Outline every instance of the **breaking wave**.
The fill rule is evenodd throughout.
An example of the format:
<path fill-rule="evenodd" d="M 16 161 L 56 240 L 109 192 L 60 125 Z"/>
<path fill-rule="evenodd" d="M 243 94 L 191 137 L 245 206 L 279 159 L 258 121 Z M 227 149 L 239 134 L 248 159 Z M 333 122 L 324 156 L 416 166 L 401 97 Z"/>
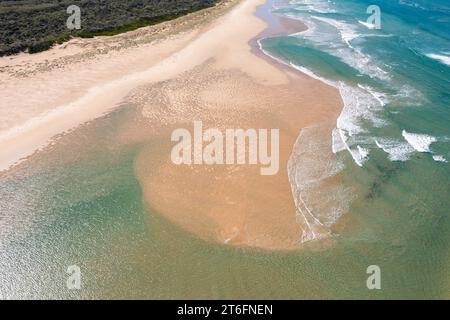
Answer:
<path fill-rule="evenodd" d="M 350 200 L 354 194 L 352 189 L 343 185 L 338 177 L 345 166 L 330 151 L 330 141 L 323 138 L 329 134 L 330 124 L 321 124 L 315 126 L 304 128 L 301 132 L 294 146 L 293 151 L 288 163 L 288 174 L 297 214 L 297 220 L 303 229 L 301 243 L 322 239 L 332 235 L 331 228 L 342 215 L 349 208 Z"/>
<path fill-rule="evenodd" d="M 445 55 L 429 53 L 425 55 L 430 58 L 438 61 L 448 66 L 450 66 L 450 57 Z"/>

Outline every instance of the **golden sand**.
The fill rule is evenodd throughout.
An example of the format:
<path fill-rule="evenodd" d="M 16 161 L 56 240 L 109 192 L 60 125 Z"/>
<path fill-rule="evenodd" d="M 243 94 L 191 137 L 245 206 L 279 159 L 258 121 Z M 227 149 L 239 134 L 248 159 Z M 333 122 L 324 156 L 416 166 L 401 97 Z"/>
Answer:
<path fill-rule="evenodd" d="M 143 188 L 147 204 L 181 227 L 205 239 L 217 241 L 224 244 L 272 249 L 290 249 L 299 247 L 303 227 L 298 222 L 287 171 L 287 163 L 298 135 L 302 128 L 318 122 L 328 123 L 330 133 L 338 113 L 339 97 L 335 91 L 301 75 L 286 72 L 287 84 L 260 84 L 247 74 L 237 70 L 217 71 L 210 62 L 184 74 L 180 77 L 155 86 L 143 88 L 135 95 L 146 102 L 143 111 L 153 128 L 163 119 L 162 129 L 153 134 L 151 145 L 143 150 L 136 162 L 136 172 Z M 280 172 L 273 176 L 261 176 L 259 166 L 249 165 L 174 165 L 169 157 L 173 143 L 169 140 L 173 128 L 191 128 L 194 120 L 202 120 L 204 128 L 236 128 L 249 129 L 280 128 Z M 322 139 L 331 139 L 329 135 Z"/>

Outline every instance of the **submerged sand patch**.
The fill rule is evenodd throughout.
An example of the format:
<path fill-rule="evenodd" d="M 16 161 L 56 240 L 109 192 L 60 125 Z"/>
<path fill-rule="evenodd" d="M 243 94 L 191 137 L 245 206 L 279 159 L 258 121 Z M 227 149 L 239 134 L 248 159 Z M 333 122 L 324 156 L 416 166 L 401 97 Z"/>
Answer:
<path fill-rule="evenodd" d="M 136 173 L 143 189 L 146 203 L 179 226 L 207 240 L 211 240 L 230 245 L 247 246 L 269 249 L 290 249 L 298 247 L 302 238 L 302 222 L 298 220 L 287 169 L 287 164 L 299 133 L 302 128 L 317 122 L 323 122 L 336 117 L 338 113 L 338 96 L 335 91 L 311 79 L 289 72 L 285 74 L 288 80 L 286 84 L 269 85 L 258 82 L 246 73 L 236 70 L 216 70 L 213 60 L 177 78 L 143 88 L 136 92 L 131 100 L 143 106 L 142 113 L 147 119 L 149 127 L 160 127 L 152 133 L 151 142 L 141 153 L 136 162 Z M 190 128 L 195 120 L 201 120 L 205 128 L 217 128 L 221 130 L 228 128 L 257 129 L 280 128 L 280 170 L 275 176 L 262 176 L 257 165 L 174 165 L 169 157 L 174 143 L 170 141 L 171 131 L 176 128 Z M 328 121 L 330 133 L 334 122 Z M 330 139 L 325 135 L 322 139 Z"/>
<path fill-rule="evenodd" d="M 140 89 L 133 97 L 132 101 L 142 106 L 142 113 L 147 119 L 149 127 L 153 128 L 152 141 L 141 153 L 136 162 L 136 173 L 142 186 L 146 203 L 176 224 L 204 239 L 217 241 L 223 244 L 271 249 L 291 249 L 299 247 L 306 234 L 312 230 L 307 221 L 300 219 L 288 173 L 288 162 L 301 129 L 321 123 L 324 140 L 331 139 L 331 132 L 342 105 L 339 93 L 334 89 L 304 75 L 263 59 L 252 53 L 251 40 L 266 27 L 265 23 L 254 15 L 257 6 L 265 1 L 249 0 L 243 2 L 208 31 L 194 41 L 179 54 L 187 61 L 181 68 L 184 72 L 160 82 Z M 275 176 L 260 176 L 259 166 L 243 165 L 174 165 L 170 158 L 172 143 L 170 137 L 172 130 L 192 126 L 192 121 L 202 121 L 205 128 L 229 129 L 280 129 L 280 170 Z M 322 231 L 315 227 L 315 232 L 330 234 L 325 225 Z M 194 68 L 185 68 L 195 60 Z"/>

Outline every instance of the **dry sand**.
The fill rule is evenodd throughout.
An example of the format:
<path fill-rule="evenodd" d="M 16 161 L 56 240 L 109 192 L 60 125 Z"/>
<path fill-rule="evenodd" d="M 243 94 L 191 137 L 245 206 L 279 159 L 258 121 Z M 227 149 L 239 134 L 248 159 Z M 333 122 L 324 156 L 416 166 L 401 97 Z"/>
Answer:
<path fill-rule="evenodd" d="M 10 167 L 37 150 L 46 146 L 54 136 L 101 116 L 115 108 L 132 89 L 145 82 L 158 81 L 166 77 L 174 76 L 178 66 L 184 62 L 177 59 L 177 53 L 185 47 L 207 28 L 204 24 L 228 11 L 238 0 L 229 0 L 216 7 L 200 11 L 178 19 L 113 37 L 97 37 L 93 39 L 74 39 L 45 52 L 31 55 L 27 54 L 0 58 L 0 145 L 0 171 Z"/>
<path fill-rule="evenodd" d="M 4 169 L 48 143 L 52 137 L 102 115 L 121 103 L 132 102 L 142 107 L 150 142 L 142 151 L 136 161 L 136 174 L 142 186 L 146 203 L 178 226 L 206 240 L 217 241 L 223 244 L 271 249 L 298 249 L 304 227 L 298 219 L 287 172 L 287 165 L 297 138 L 302 128 L 320 123 L 325 133 L 322 139 L 329 139 L 342 104 L 339 94 L 334 88 L 254 54 L 255 48 L 250 46 L 251 40 L 267 27 L 266 23 L 254 15 L 255 9 L 265 0 L 243 0 L 224 15 L 201 27 L 180 29 L 188 30 L 159 42 L 139 41 L 147 35 L 140 30 L 124 40 L 134 43 L 124 49 L 122 38 L 90 40 L 66 44 L 66 48 L 55 48 L 36 57 L 41 63 L 54 55 L 57 64 L 60 60 L 61 50 L 73 50 L 67 63 L 60 68 L 50 68 L 22 78 L 19 68 L 32 69 L 37 62 L 7 66 L 0 79 L 0 93 L 8 98 L 1 103 L 0 110 L 17 104 L 17 118 L 1 114 L 0 133 L 0 170 Z M 229 128 L 280 129 L 280 170 L 276 176 L 260 176 L 259 166 L 175 166 L 170 159 L 171 143 L 170 134 L 174 128 L 190 128 L 194 120 L 202 120 L 205 127 L 222 129 Z M 118 50 L 113 49 L 90 57 L 89 52 L 101 50 L 105 47 L 115 47 L 115 41 L 121 43 Z M 35 115 L 32 119 L 20 117 L 24 109 Z M 228 3 L 219 13 L 232 6 Z M 31 59 L 21 56 L 12 59 Z"/>

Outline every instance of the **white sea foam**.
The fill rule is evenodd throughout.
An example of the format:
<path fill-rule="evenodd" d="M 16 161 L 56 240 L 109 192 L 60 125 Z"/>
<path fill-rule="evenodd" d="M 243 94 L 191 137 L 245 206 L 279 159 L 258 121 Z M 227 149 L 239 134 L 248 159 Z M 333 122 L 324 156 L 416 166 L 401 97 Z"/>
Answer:
<path fill-rule="evenodd" d="M 357 165 L 361 167 L 368 158 L 367 155 L 361 153 L 357 148 L 355 136 L 365 132 L 365 131 L 359 123 L 364 120 L 369 120 L 374 124 L 378 126 L 382 125 L 383 121 L 375 116 L 374 111 L 383 106 L 384 104 L 381 98 L 381 94 L 378 94 L 373 91 L 370 92 L 365 89 L 350 86 L 341 82 L 337 83 L 320 77 L 310 70 L 304 67 L 289 63 L 289 65 L 313 78 L 323 82 L 338 89 L 344 102 L 344 107 L 340 115 L 337 120 L 336 129 L 332 135 L 332 139 L 333 143 L 332 148 L 333 152 L 336 153 L 347 150 Z"/>
<path fill-rule="evenodd" d="M 392 161 L 406 161 L 410 159 L 411 155 L 416 152 L 427 153 L 433 153 L 430 149 L 431 144 L 439 140 L 435 137 L 427 135 L 410 133 L 403 131 L 402 135 L 406 141 L 401 141 L 396 139 L 384 138 L 376 138 L 375 142 L 377 146 L 388 154 L 388 158 Z M 433 159 L 438 162 L 448 162 L 442 155 L 432 155 Z"/>
<path fill-rule="evenodd" d="M 345 143 L 342 141 L 339 129 L 335 128 L 332 132 L 332 152 L 335 154 L 346 150 L 347 149 Z"/>
<path fill-rule="evenodd" d="M 331 235 L 330 228 L 348 208 L 351 199 L 354 192 L 340 183 L 338 183 L 333 178 L 343 170 L 343 165 L 330 151 L 330 141 L 322 138 L 324 135 L 329 134 L 329 125 L 318 125 L 302 129 L 294 146 L 293 151 L 288 163 L 288 175 L 297 212 L 297 220 L 302 227 L 302 242 L 320 239 Z"/>
<path fill-rule="evenodd" d="M 429 102 L 424 94 L 419 90 L 415 88 L 408 85 L 401 85 L 401 87 L 396 89 L 396 93 L 389 96 L 390 100 L 389 102 L 394 102 L 392 103 L 403 105 L 415 105 L 420 104 L 424 105 Z"/>
<path fill-rule="evenodd" d="M 377 92 L 373 89 L 368 86 L 363 86 L 365 85 L 358 84 L 358 87 L 364 90 L 365 90 L 376 99 L 379 103 L 381 107 L 382 107 L 386 105 L 385 98 L 386 100 L 386 96 L 382 93 Z"/>
<path fill-rule="evenodd" d="M 365 54 L 351 42 L 359 37 L 363 37 L 367 35 L 358 33 L 358 29 L 353 25 L 344 21 L 334 19 L 325 17 L 306 14 L 302 14 L 284 13 L 285 16 L 294 19 L 300 20 L 307 25 L 308 29 L 291 35 L 299 38 L 318 49 L 326 52 L 331 55 L 335 56 L 347 64 L 361 73 L 373 78 L 377 78 L 386 81 L 390 80 L 389 72 L 380 67 L 380 62 L 376 61 L 369 55 Z M 324 27 L 325 25 L 332 26 L 336 31 L 334 32 Z"/>
<path fill-rule="evenodd" d="M 285 62 L 285 61 L 271 54 L 266 50 L 263 47 L 261 43 L 265 38 L 263 38 L 258 40 L 257 41 L 258 45 L 260 50 L 267 56 L 281 64 L 289 66 L 290 64 Z"/>
<path fill-rule="evenodd" d="M 378 147 L 388 154 L 389 160 L 394 161 L 405 161 L 409 160 L 411 155 L 415 150 L 406 142 L 393 139 L 383 138 L 378 138 L 374 140 Z"/>
<path fill-rule="evenodd" d="M 363 159 L 367 159 L 368 156 L 370 151 L 369 150 L 369 149 L 361 147 L 360 145 L 357 145 L 357 149 L 359 153 L 361 158 Z"/>
<path fill-rule="evenodd" d="M 371 29 L 371 30 L 376 28 L 376 25 L 374 24 L 369 23 L 359 20 L 358 19 L 358 23 L 359 23 L 369 29 Z"/>
<path fill-rule="evenodd" d="M 291 5 L 295 5 L 295 10 L 306 11 L 306 12 L 327 13 L 333 13 L 336 11 L 331 8 L 330 9 L 329 1 L 325 0 L 303 0 L 301 1 L 290 1 L 289 4 Z"/>
<path fill-rule="evenodd" d="M 408 133 L 407 131 L 403 130 L 402 135 L 405 139 L 416 151 L 424 153 L 431 152 L 430 149 L 430 145 L 438 140 L 434 137 L 429 135 L 412 133 Z"/>
<path fill-rule="evenodd" d="M 338 87 L 339 90 L 344 102 L 344 109 L 337 122 L 338 128 L 346 130 L 349 134 L 351 136 L 365 132 L 365 130 L 360 123 L 365 120 L 368 120 L 378 127 L 384 124 L 383 120 L 376 116 L 376 112 L 382 109 L 382 105 L 380 103 L 380 98 L 376 98 L 373 94 L 363 89 L 340 83 Z"/>
<path fill-rule="evenodd" d="M 449 161 L 446 159 L 441 155 L 433 155 L 433 159 L 438 162 L 443 162 L 447 163 Z"/>
<path fill-rule="evenodd" d="M 408 6 L 421 9 L 424 10 L 426 10 L 426 8 L 422 6 L 418 3 L 416 1 L 412 1 L 411 3 L 411 1 L 403 0 L 399 0 L 399 4 Z"/>
<path fill-rule="evenodd" d="M 282 62 L 301 72 L 309 76 L 310 77 L 320 81 L 328 85 L 335 87 L 337 87 L 335 83 L 332 81 L 324 78 L 317 75 L 312 71 L 302 66 L 297 65 L 291 62 L 289 63 Z"/>
<path fill-rule="evenodd" d="M 447 160 L 444 156 L 440 155 L 435 155 L 430 148 L 433 143 L 439 141 L 443 142 L 447 141 L 447 137 L 443 137 L 439 139 L 433 136 L 428 135 L 424 134 L 410 133 L 404 130 L 403 130 L 402 134 L 405 139 L 414 150 L 418 152 L 425 153 L 429 153 L 433 154 L 432 157 L 434 161 L 439 162 L 447 162 Z"/>
<path fill-rule="evenodd" d="M 334 27 L 338 30 L 343 41 L 351 48 L 353 48 L 352 44 L 351 46 L 351 41 L 359 37 L 359 34 L 358 34 L 353 26 L 341 21 L 323 17 L 313 16 L 311 17 L 315 19 L 326 23 Z"/>
<path fill-rule="evenodd" d="M 392 34 L 362 34 L 364 35 L 360 35 L 360 37 L 365 38 L 375 37 L 384 38 L 389 38 L 395 36 Z"/>
<path fill-rule="evenodd" d="M 449 66 L 450 66 L 450 57 L 445 55 L 440 54 L 436 54 L 430 53 L 425 55 L 430 58 L 438 61 Z"/>
<path fill-rule="evenodd" d="M 311 21 L 311 23 L 321 22 L 336 28 L 336 33 L 333 37 L 333 32 L 330 32 L 329 30 L 317 27 L 315 32 L 311 34 L 306 34 L 302 36 L 318 46 L 320 50 L 323 50 L 332 55 L 337 57 L 347 64 L 360 72 L 372 78 L 377 78 L 386 81 L 390 80 L 389 72 L 380 67 L 380 62 L 376 61 L 373 57 L 362 52 L 359 48 L 354 46 L 353 41 L 361 36 L 365 34 L 360 34 L 355 26 L 344 21 L 334 19 L 315 16 L 311 16 L 303 19 Z M 338 40 L 340 40 L 340 45 Z"/>
<path fill-rule="evenodd" d="M 272 55 L 265 50 L 259 41 L 260 50 L 268 56 L 277 61 L 293 68 L 313 78 L 338 89 L 344 102 L 344 107 L 340 115 L 337 120 L 336 129 L 333 133 L 332 142 L 332 151 L 336 153 L 347 150 L 357 165 L 361 167 L 368 159 L 368 154 L 366 149 L 358 149 L 358 142 L 355 136 L 365 132 L 360 122 L 366 120 L 370 120 L 374 125 L 379 126 L 383 125 L 382 120 L 376 117 L 374 111 L 385 105 L 382 99 L 382 94 L 377 93 L 369 88 L 361 86 L 359 87 L 353 87 L 341 82 L 336 82 L 320 77 L 310 70 L 302 66 L 297 65 L 291 62 L 286 62 Z"/>
<path fill-rule="evenodd" d="M 264 50 L 260 44 L 261 50 L 267 55 L 279 62 L 290 66 L 313 78 L 338 89 L 345 105 L 337 120 L 336 127 L 332 134 L 332 150 L 335 154 L 346 151 L 350 154 L 356 164 L 362 167 L 369 158 L 371 148 L 376 146 L 386 152 L 391 161 L 406 161 L 414 151 L 429 152 L 429 146 L 433 141 L 434 137 L 409 135 L 404 133 L 405 141 L 400 141 L 396 139 L 378 138 L 375 142 L 367 128 L 368 120 L 375 127 L 381 128 L 387 124 L 386 120 L 381 117 L 381 112 L 387 103 L 395 102 L 400 99 L 404 101 L 410 97 L 417 99 L 422 99 L 423 95 L 415 89 L 407 86 L 398 87 L 397 94 L 388 97 L 369 86 L 361 84 L 354 86 L 342 82 L 329 80 L 322 77 L 305 67 L 297 65 L 290 61 L 283 61 Z M 343 20 L 334 19 L 327 17 L 311 15 L 311 13 L 306 12 L 297 14 L 287 13 L 291 18 L 302 20 L 309 27 L 306 31 L 293 35 L 304 41 L 305 45 L 315 47 L 339 58 L 348 65 L 369 76 L 391 82 L 390 74 L 383 69 L 383 65 L 374 60 L 372 56 L 364 53 L 351 42 L 361 36 L 371 36 L 364 33 L 362 29 Z M 305 9 L 317 2 L 308 1 L 295 1 Z M 370 27 L 361 21 L 360 24 Z M 329 26 L 336 29 L 335 33 Z"/>

